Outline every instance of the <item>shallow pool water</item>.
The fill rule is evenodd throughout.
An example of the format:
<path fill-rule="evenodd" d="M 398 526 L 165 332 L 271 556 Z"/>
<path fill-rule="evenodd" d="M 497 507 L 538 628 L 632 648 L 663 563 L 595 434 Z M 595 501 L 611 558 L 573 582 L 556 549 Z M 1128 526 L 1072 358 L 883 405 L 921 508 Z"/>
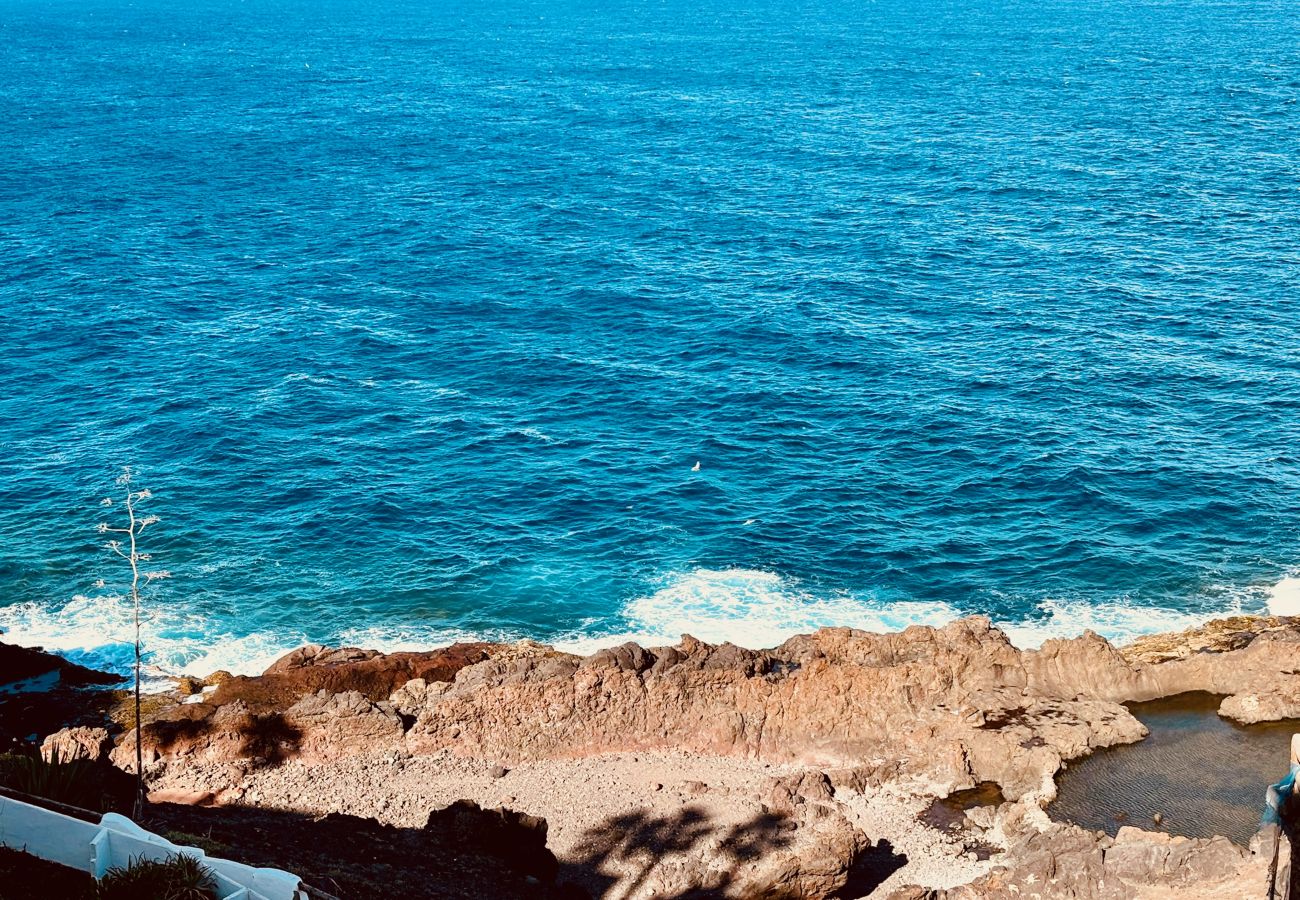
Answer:
<path fill-rule="evenodd" d="M 1219 696 L 1198 693 L 1128 706 L 1150 731 L 1149 737 L 1136 744 L 1104 750 L 1070 765 L 1058 778 L 1059 797 L 1048 809 L 1053 818 L 1114 834 L 1125 824 L 1191 837 L 1226 836 L 1244 845 L 1259 826 L 1266 787 L 1287 772 L 1290 736 L 1300 730 L 1300 720 L 1243 727 L 1218 717 Z M 1152 820 L 1157 813 L 1163 818 L 1159 827 Z"/>

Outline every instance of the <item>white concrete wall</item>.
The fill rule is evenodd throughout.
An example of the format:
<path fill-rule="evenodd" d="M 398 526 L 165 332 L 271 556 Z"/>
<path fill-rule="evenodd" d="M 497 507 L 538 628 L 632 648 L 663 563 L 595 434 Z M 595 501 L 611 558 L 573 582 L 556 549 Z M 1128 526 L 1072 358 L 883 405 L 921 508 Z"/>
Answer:
<path fill-rule="evenodd" d="M 113 813 L 105 814 L 98 824 L 83 821 L 0 795 L 0 844 L 101 878 L 109 868 L 128 866 L 135 859 L 163 859 L 181 853 L 200 859 L 215 874 L 220 900 L 305 900 L 307 894 L 299 889 L 300 880 L 293 874 L 276 869 L 256 868 L 237 862 L 208 856 L 198 848 L 177 845 L 141 828 L 129 819 Z"/>

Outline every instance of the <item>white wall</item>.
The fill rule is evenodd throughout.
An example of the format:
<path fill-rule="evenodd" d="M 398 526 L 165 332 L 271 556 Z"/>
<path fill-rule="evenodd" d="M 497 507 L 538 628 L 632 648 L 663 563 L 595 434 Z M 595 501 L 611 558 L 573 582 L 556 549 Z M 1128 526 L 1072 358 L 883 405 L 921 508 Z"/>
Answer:
<path fill-rule="evenodd" d="M 277 869 L 257 868 L 233 861 L 208 856 L 198 848 L 177 845 L 141 828 L 125 817 L 111 813 L 105 814 L 98 824 L 83 821 L 0 795 L 0 844 L 101 878 L 110 867 L 126 867 L 134 859 L 165 859 L 180 852 L 200 859 L 216 876 L 219 897 L 223 900 L 307 900 L 297 876 Z"/>

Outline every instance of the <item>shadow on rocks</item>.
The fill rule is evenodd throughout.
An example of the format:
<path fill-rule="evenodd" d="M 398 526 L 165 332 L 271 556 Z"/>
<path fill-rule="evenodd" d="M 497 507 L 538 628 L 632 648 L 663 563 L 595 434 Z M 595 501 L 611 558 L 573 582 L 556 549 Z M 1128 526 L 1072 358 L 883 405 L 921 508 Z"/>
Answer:
<path fill-rule="evenodd" d="M 263 714 L 249 714 L 242 717 L 232 731 L 239 741 L 238 755 L 258 767 L 274 767 L 300 754 L 303 731 L 279 712 Z M 146 746 L 161 755 L 173 755 L 191 748 L 201 747 L 221 731 L 202 708 L 181 706 L 167 716 L 143 725 Z"/>
<path fill-rule="evenodd" d="M 790 846 L 792 827 L 786 817 L 770 812 L 721 830 L 706 812 L 692 806 L 665 817 L 639 812 L 616 816 L 588 830 L 580 858 L 561 864 L 546 846 L 546 820 L 505 809 L 484 810 L 471 801 L 459 801 L 444 809 L 432 811 L 424 828 L 399 828 L 356 816 L 333 814 L 318 818 L 289 811 L 236 806 L 195 807 L 172 804 L 152 804 L 145 826 L 178 843 L 198 846 L 212 855 L 294 872 L 308 884 L 345 900 L 390 900 L 394 896 L 452 900 L 593 900 L 626 896 L 649 883 L 656 865 L 665 857 L 698 849 L 707 841 L 717 848 L 708 864 L 688 877 L 690 887 L 655 894 L 656 900 L 703 900 L 733 895 L 739 890 L 756 900 L 794 900 L 779 890 L 751 890 L 740 881 L 743 868 L 767 853 Z"/>
<path fill-rule="evenodd" d="M 151 804 L 145 826 L 177 843 L 197 846 L 210 854 L 261 867 L 272 867 L 294 872 L 307 884 L 345 900 L 390 900 L 395 897 L 461 900 L 575 900 L 585 895 L 555 883 L 559 865 L 546 846 L 546 821 L 506 809 L 486 810 L 469 801 L 461 801 L 431 813 L 424 828 L 399 828 L 352 815 L 331 814 L 318 818 L 291 811 L 236 806 L 196 807 L 171 804 Z"/>
<path fill-rule="evenodd" d="M 20 647 L 0 642 L 0 752 L 32 750 L 44 736 L 69 726 L 105 726 L 109 721 L 110 712 L 118 700 L 118 692 L 112 688 L 123 680 L 119 676 L 84 668 L 37 649 Z"/>
<path fill-rule="evenodd" d="M 264 765 L 275 766 L 299 754 L 304 732 L 278 712 L 262 715 L 250 715 L 236 727 L 241 740 L 240 752 L 243 757 L 264 761 Z"/>
<path fill-rule="evenodd" d="M 858 856 L 850 868 L 845 886 L 832 896 L 837 900 L 853 900 L 870 896 L 874 890 L 897 871 L 907 864 L 909 858 L 904 854 L 897 852 L 888 840 L 882 839 Z"/>
<path fill-rule="evenodd" d="M 718 826 L 704 810 L 689 805 L 673 815 L 655 816 L 643 810 L 616 816 L 588 830 L 581 839 L 581 856 L 563 866 L 560 879 L 582 889 L 582 896 L 597 898 L 633 896 L 652 879 L 657 865 L 666 858 L 688 853 L 718 839 Z M 656 887 L 655 900 L 700 900 L 730 896 L 743 887 L 746 896 L 764 900 L 783 900 L 788 896 L 775 887 L 766 891 L 741 884 L 741 873 L 746 864 L 792 844 L 793 824 L 786 816 L 767 811 L 747 821 L 727 828 L 717 843 L 718 852 L 686 879 L 694 883 L 669 894 Z"/>

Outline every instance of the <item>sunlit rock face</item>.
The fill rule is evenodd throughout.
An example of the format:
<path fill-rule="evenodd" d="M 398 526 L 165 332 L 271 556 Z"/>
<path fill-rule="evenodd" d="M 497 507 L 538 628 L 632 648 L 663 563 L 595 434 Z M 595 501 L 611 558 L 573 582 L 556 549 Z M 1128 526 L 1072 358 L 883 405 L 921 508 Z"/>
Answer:
<path fill-rule="evenodd" d="M 422 755 L 445 750 L 511 762 L 641 749 L 675 749 L 824 766 L 879 766 L 883 777 L 916 776 L 953 788 L 994 781 L 1011 797 L 1052 795 L 1052 776 L 1062 762 L 1101 747 L 1141 739 L 1145 729 L 1119 704 L 1196 690 L 1228 695 L 1222 711 L 1245 722 L 1291 715 L 1300 703 L 1300 631 L 1295 620 L 1271 618 L 1231 620 L 1117 649 L 1095 634 L 1048 642 L 1039 650 L 1021 651 L 985 619 L 972 616 L 940 628 L 916 627 L 885 635 L 834 627 L 795 637 L 769 652 L 703 643 L 688 636 L 673 647 L 644 648 L 631 643 L 579 658 L 536 643 L 456 645 L 443 650 L 385 655 L 356 649 L 303 648 L 278 661 L 262 676 L 227 679 L 197 701 L 167 709 L 144 728 L 149 759 L 324 759 L 391 747 Z"/>

